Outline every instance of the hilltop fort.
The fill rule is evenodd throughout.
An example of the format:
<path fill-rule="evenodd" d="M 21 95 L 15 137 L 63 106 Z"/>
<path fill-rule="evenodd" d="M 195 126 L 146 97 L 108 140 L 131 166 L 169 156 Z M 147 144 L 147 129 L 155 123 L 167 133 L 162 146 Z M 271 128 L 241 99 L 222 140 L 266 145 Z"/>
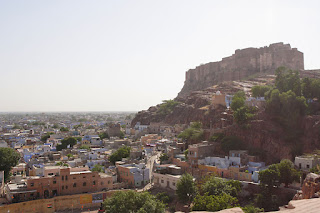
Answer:
<path fill-rule="evenodd" d="M 179 98 L 187 96 L 191 92 L 201 90 L 224 81 L 231 81 L 244 79 L 246 77 L 259 73 L 273 74 L 278 67 L 284 66 L 288 68 L 301 71 L 304 70 L 304 62 L 303 53 L 297 50 L 297 48 L 291 48 L 290 44 L 285 44 L 282 42 L 259 48 L 253 48 L 239 49 L 231 56 L 223 58 L 221 61 L 216 62 L 212 62 L 198 66 L 194 69 L 187 70 L 184 86 L 178 95 Z"/>

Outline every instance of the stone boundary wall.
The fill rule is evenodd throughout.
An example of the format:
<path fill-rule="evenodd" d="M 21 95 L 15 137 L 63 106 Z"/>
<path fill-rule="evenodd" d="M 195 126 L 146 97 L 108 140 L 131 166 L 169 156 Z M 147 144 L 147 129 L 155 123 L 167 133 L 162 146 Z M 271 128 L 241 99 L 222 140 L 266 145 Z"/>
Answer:
<path fill-rule="evenodd" d="M 53 213 L 57 211 L 68 211 L 72 212 L 72 210 L 81 209 L 87 210 L 91 208 L 95 208 L 100 207 L 101 203 L 99 202 L 95 203 L 89 199 L 85 199 L 93 195 L 102 194 L 102 196 L 108 198 L 118 190 L 113 191 L 100 192 L 89 194 L 79 194 L 75 195 L 59 196 L 49 199 L 41 199 L 24 202 L 18 203 L 9 204 L 9 205 L 0 206 L 0 212 L 21 213 L 42 213 L 46 212 L 49 213 Z"/>

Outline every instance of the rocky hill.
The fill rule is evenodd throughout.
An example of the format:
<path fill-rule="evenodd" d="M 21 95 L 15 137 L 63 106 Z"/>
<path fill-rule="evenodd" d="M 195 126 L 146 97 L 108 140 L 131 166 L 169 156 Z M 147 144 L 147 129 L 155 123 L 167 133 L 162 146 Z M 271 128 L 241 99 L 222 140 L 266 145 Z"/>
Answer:
<path fill-rule="evenodd" d="M 290 44 L 283 44 L 282 42 L 269 45 L 268 47 L 254 48 L 248 48 L 240 50 L 236 50 L 232 56 L 226 57 L 217 62 L 212 62 L 198 66 L 194 69 L 191 69 L 186 72 L 185 82 L 183 88 L 178 94 L 178 98 L 187 96 L 190 92 L 195 91 L 202 90 L 213 85 L 226 81 L 238 81 L 250 76 L 257 74 L 274 74 L 274 72 L 278 67 L 283 66 L 295 70 L 304 70 L 304 66 L 303 53 L 297 50 L 297 48 L 291 48 Z"/>

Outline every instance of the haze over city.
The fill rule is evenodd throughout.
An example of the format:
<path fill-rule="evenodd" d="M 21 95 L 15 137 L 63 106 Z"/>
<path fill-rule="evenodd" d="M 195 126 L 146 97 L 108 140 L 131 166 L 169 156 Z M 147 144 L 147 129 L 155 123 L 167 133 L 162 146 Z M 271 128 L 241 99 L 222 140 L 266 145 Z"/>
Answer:
<path fill-rule="evenodd" d="M 264 2 L 246 1 L 150 1 L 14 1 L 0 0 L 0 85 L 1 97 L 0 112 L 15 111 L 138 111 L 160 103 L 163 100 L 175 98 L 183 85 L 186 71 L 203 63 L 218 61 L 223 57 L 232 55 L 236 49 L 251 47 L 261 47 L 278 42 L 289 43 L 304 53 L 304 69 L 318 69 L 320 65 L 318 54 L 320 46 L 319 10 L 320 5 L 319 1 L 268 1 Z"/>

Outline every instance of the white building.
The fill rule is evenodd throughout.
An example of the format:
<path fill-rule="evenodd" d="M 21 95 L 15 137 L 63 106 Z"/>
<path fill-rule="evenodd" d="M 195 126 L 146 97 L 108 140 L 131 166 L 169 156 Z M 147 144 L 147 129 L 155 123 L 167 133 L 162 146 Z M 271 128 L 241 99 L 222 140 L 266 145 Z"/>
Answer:
<path fill-rule="evenodd" d="M 235 157 L 225 156 L 225 158 L 217 157 L 206 157 L 203 159 L 198 160 L 198 163 L 204 165 L 216 166 L 218 168 L 222 168 L 226 169 L 230 167 L 231 166 L 241 165 L 241 161 L 240 157 Z"/>
<path fill-rule="evenodd" d="M 302 170 L 308 171 L 312 168 L 319 164 L 319 159 L 318 161 L 317 155 L 313 156 L 305 156 L 295 157 L 295 163 L 294 161 L 295 166 Z"/>
<path fill-rule="evenodd" d="M 181 176 L 181 175 L 162 174 L 158 173 L 153 173 L 154 179 L 154 184 L 163 188 L 169 188 L 173 190 L 176 190 L 176 185 L 179 180 L 180 180 Z"/>

